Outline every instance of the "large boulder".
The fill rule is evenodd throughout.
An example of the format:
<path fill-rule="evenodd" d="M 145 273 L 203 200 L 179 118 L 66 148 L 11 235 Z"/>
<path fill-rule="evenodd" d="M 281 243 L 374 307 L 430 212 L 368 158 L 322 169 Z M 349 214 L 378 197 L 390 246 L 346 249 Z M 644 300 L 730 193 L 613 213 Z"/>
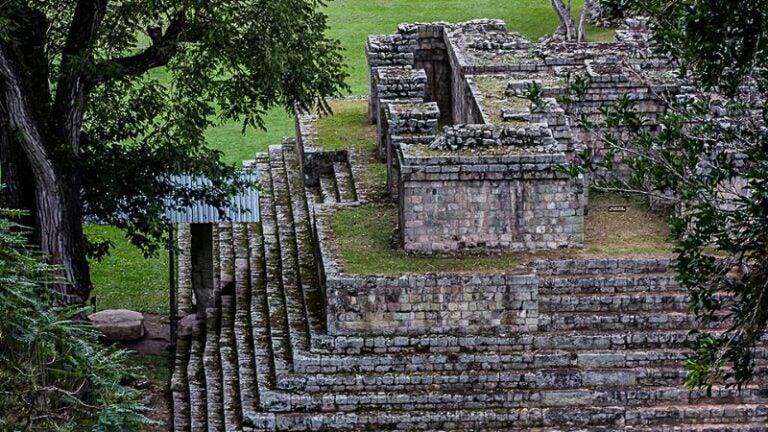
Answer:
<path fill-rule="evenodd" d="M 104 335 L 105 340 L 110 341 L 131 341 L 140 339 L 145 335 L 144 318 L 143 314 L 133 311 L 121 309 L 115 310 L 106 310 L 95 313 L 88 316 L 93 325 L 101 331 Z"/>

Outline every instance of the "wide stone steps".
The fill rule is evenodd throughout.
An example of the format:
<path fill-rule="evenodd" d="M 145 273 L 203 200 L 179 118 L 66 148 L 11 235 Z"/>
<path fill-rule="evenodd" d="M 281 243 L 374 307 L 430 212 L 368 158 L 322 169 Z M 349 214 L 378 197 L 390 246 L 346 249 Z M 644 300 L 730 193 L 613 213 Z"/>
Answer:
<path fill-rule="evenodd" d="M 765 392 L 754 385 L 741 390 L 715 389 L 711 397 L 702 391 L 691 391 L 681 385 L 652 387 L 626 386 L 604 386 L 600 388 L 560 389 L 476 389 L 472 391 L 446 391 L 438 390 L 418 392 L 365 391 L 361 392 L 330 392 L 313 394 L 301 393 L 270 392 L 270 398 L 261 406 L 269 412 L 294 412 L 383 410 L 388 409 L 411 410 L 447 410 L 503 408 L 564 407 L 646 406 L 656 404 L 696 405 L 703 403 L 721 404 L 726 403 L 760 403 L 765 401 Z"/>
<path fill-rule="evenodd" d="M 482 335 L 455 336 L 449 335 L 405 336 L 377 336 L 367 337 L 345 336 L 320 336 L 312 338 L 312 352 L 319 354 L 373 354 L 445 353 L 486 352 L 515 352 L 539 349 L 553 349 L 557 348 L 574 350 L 587 349 L 633 349 L 633 347 L 652 349 L 680 346 L 692 340 L 689 329 L 647 332 L 611 332 L 587 331 L 576 334 L 572 332 L 538 332 L 534 334 Z"/>
<path fill-rule="evenodd" d="M 675 280 L 674 274 L 665 272 L 651 274 L 647 273 L 629 274 L 613 274 L 609 276 L 598 276 L 590 274 L 554 276 L 542 276 L 539 288 L 539 295 L 563 295 L 635 293 L 676 292 L 685 292 Z"/>
<path fill-rule="evenodd" d="M 575 312 L 566 312 L 549 314 L 541 313 L 539 320 L 539 329 L 543 331 L 593 331 L 614 332 L 635 331 L 647 332 L 661 330 L 693 329 L 699 326 L 694 316 L 688 313 L 674 312 L 666 312 L 660 309 L 660 311 L 629 313 L 619 315 L 615 313 Z M 712 323 L 713 328 L 717 325 Z"/>
<path fill-rule="evenodd" d="M 658 259 L 638 263 L 637 274 L 614 273 L 615 277 L 593 273 L 588 263 L 540 264 L 548 278 L 539 300 L 544 316 L 541 331 L 532 334 L 388 336 L 330 336 L 325 333 L 322 293 L 317 279 L 310 225 L 311 212 L 298 163 L 289 146 L 271 146 L 269 153 L 255 159 L 263 186 L 261 224 L 218 226 L 215 232 L 218 301 L 188 342 L 179 343 L 173 380 L 174 417 L 179 419 L 175 430 L 216 431 L 289 430 L 569 430 L 607 431 L 630 430 L 718 430 L 748 430 L 764 419 L 765 383 L 760 378 L 742 391 L 714 388 L 712 397 L 680 386 L 685 377 L 682 367 L 690 322 L 681 308 L 686 299 Z M 330 182 L 341 201 L 343 195 L 337 166 Z M 760 348 L 758 366 L 764 368 L 768 354 Z M 562 280 L 579 279 L 578 290 Z M 707 405 L 693 421 L 685 420 Z"/>
<path fill-rule="evenodd" d="M 667 312 L 686 313 L 688 309 L 688 294 L 681 292 L 667 292 L 653 291 L 655 292 L 631 293 L 607 293 L 539 295 L 539 311 L 543 313 L 561 313 L 574 312 L 583 313 L 587 312 L 602 313 L 608 312 L 614 314 L 645 312 Z"/>
<path fill-rule="evenodd" d="M 411 391 L 442 390 L 446 391 L 465 390 L 470 391 L 476 388 L 511 390 L 518 389 L 560 389 L 601 388 L 606 385 L 647 386 L 670 386 L 679 385 L 684 382 L 686 375 L 678 363 L 674 368 L 656 368 L 610 369 L 606 368 L 582 369 L 575 367 L 568 369 L 549 368 L 524 371 L 496 371 L 480 369 L 460 371 L 454 374 L 429 372 L 333 374 L 296 375 L 288 379 L 281 380 L 281 389 L 288 391 L 314 393 L 318 392 L 369 391 Z"/>
<path fill-rule="evenodd" d="M 730 424 L 737 423 L 751 423 L 759 421 L 768 422 L 768 404 L 730 404 L 716 405 L 707 403 L 699 405 L 685 405 L 681 406 L 671 405 L 652 406 L 628 411 L 625 416 L 626 426 L 631 427 L 638 427 L 659 426 L 672 427 L 676 424 L 681 425 L 689 425 L 719 424 L 727 420 Z M 763 427 L 768 427 L 768 424 L 763 424 Z"/>
<path fill-rule="evenodd" d="M 491 409 L 485 410 L 425 411 L 414 410 L 400 411 L 396 410 L 376 411 L 368 411 L 357 413 L 278 414 L 273 418 L 263 420 L 271 423 L 279 431 L 367 430 L 374 431 L 458 430 L 469 428 L 474 431 L 485 430 L 548 430 L 542 426 L 555 423 L 564 416 L 568 416 L 568 408 L 530 409 L 495 410 Z M 616 430 L 622 421 L 620 407 L 602 407 L 598 409 L 585 408 L 573 425 L 579 427 L 588 427 L 590 431 L 599 431 Z M 367 429 L 361 429 L 360 425 L 366 425 Z"/>

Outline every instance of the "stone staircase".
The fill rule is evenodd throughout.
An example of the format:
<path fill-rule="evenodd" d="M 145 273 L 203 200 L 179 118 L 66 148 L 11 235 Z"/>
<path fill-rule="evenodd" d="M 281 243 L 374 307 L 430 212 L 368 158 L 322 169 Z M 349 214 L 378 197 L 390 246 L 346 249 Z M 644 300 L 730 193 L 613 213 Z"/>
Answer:
<path fill-rule="evenodd" d="M 640 260 L 632 273 L 599 274 L 580 261 L 535 264 L 543 280 L 539 291 L 540 331 L 532 334 L 435 335 L 415 336 L 330 336 L 326 331 L 324 299 L 314 258 L 311 215 L 315 204 L 356 201 L 357 194 L 349 165 L 335 162 L 332 173 L 321 176 L 318 188 L 306 188 L 294 149 L 286 143 L 257 156 L 256 165 L 263 185 L 261 224 L 221 224 L 215 231 L 219 277 L 217 302 L 191 334 L 178 342 L 172 384 L 174 431 L 480 430 L 595 431 L 765 431 L 768 414 L 765 373 L 742 390 L 714 388 L 711 395 L 683 388 L 682 362 L 693 321 L 687 313 L 686 295 L 674 281 L 664 260 Z M 758 369 L 764 372 L 768 350 L 759 348 Z"/>

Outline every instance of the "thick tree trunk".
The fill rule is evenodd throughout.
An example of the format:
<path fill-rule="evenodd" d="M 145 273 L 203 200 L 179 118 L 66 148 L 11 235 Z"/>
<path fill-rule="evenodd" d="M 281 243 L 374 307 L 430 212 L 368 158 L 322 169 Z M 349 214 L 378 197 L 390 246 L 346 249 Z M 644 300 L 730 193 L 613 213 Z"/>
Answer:
<path fill-rule="evenodd" d="M 29 165 L 35 181 L 35 198 L 36 224 L 40 239 L 41 251 L 48 257 L 50 262 L 62 266 L 64 282 L 55 284 L 55 289 L 62 294 L 60 301 L 66 304 L 82 303 L 88 298 L 91 288 L 85 243 L 82 230 L 82 216 L 80 192 L 80 178 L 70 152 L 55 152 L 50 149 L 64 148 L 51 132 L 44 119 L 36 113 L 34 101 L 20 78 L 18 64 L 8 46 L 0 43 L 0 102 Z"/>
<path fill-rule="evenodd" d="M 53 262 L 62 266 L 65 278 L 69 283 L 56 286 L 57 291 L 62 295 L 61 301 L 66 304 L 76 304 L 83 303 L 89 298 L 91 287 L 89 267 L 86 257 L 86 248 L 82 226 L 82 204 L 80 198 L 80 182 L 76 175 L 64 175 L 44 176 L 45 180 L 39 182 L 35 195 L 37 210 L 37 227 L 40 234 L 42 252 Z M 55 184 L 48 184 L 49 179 L 54 179 Z"/>

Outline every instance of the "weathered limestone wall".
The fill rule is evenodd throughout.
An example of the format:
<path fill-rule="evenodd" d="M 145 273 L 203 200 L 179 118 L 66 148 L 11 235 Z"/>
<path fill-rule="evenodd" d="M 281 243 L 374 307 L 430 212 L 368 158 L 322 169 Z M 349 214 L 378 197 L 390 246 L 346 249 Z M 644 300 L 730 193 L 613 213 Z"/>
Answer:
<path fill-rule="evenodd" d="M 369 108 L 375 110 L 375 123 L 379 125 L 377 132 L 377 144 L 381 161 L 387 159 L 387 123 L 385 117 L 385 112 L 389 103 L 402 102 L 409 102 L 418 103 L 423 101 L 426 94 L 427 77 L 424 70 L 416 70 L 409 67 L 384 67 L 372 69 L 374 75 L 373 79 L 375 84 Z"/>
<path fill-rule="evenodd" d="M 535 250 L 582 246 L 584 239 L 584 191 L 579 182 L 556 170 L 555 165 L 565 163 L 565 155 L 545 155 L 486 157 L 467 156 L 451 157 L 403 158 L 400 163 L 400 188 L 401 242 L 407 252 L 432 253 L 474 250 Z"/>
<path fill-rule="evenodd" d="M 436 102 L 441 113 L 450 113 L 453 102 L 453 97 L 451 88 L 453 72 L 449 61 L 444 33 L 446 24 L 435 23 L 437 24 L 413 25 L 406 31 L 418 33 L 418 43 L 417 48 L 414 52 L 414 68 L 424 70 L 428 79 L 426 89 L 425 101 Z"/>
<path fill-rule="evenodd" d="M 398 277 L 377 277 L 331 276 L 326 283 L 329 330 L 330 334 L 405 334 L 446 333 L 519 332 L 536 331 L 538 319 L 537 280 L 534 275 L 458 276 L 413 275 Z"/>

